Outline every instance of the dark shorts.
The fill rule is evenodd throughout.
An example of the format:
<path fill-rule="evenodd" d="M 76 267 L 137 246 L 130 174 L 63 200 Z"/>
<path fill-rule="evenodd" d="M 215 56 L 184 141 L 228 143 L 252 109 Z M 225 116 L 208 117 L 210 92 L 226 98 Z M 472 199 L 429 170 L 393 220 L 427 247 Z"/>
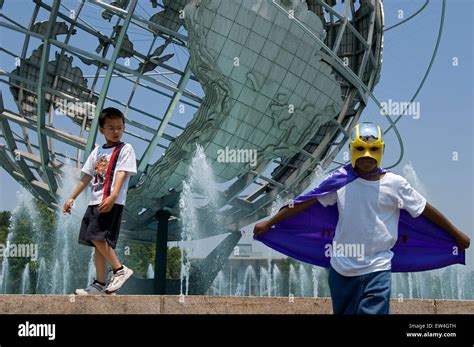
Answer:
<path fill-rule="evenodd" d="M 87 208 L 81 223 L 81 225 L 78 243 L 94 247 L 92 240 L 106 240 L 110 246 L 115 249 L 119 235 L 123 205 L 118 204 L 114 204 L 110 212 L 104 213 L 99 213 L 98 209 L 98 205 L 89 205 Z"/>
<path fill-rule="evenodd" d="M 334 314 L 390 314 L 391 270 L 379 271 L 358 276 L 349 277 L 343 276 L 335 270 L 331 266 L 329 270 L 328 284 L 329 284 L 332 301 L 333 311 Z"/>

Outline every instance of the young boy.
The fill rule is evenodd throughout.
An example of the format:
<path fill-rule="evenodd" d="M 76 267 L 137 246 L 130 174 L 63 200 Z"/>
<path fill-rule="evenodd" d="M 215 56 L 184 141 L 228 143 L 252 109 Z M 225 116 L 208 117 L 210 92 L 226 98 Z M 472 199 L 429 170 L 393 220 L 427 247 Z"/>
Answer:
<path fill-rule="evenodd" d="M 469 247 L 470 239 L 452 224 L 437 210 L 428 203 L 425 198 L 412 188 L 403 177 L 381 169 L 380 165 L 384 147 L 380 126 L 370 123 L 361 123 L 356 125 L 351 134 L 350 145 L 352 167 L 356 175 L 354 180 L 331 192 L 282 209 L 270 219 L 256 224 L 254 230 L 256 239 L 277 223 L 304 210 L 313 205 L 319 203 L 325 207 L 337 204 L 338 216 L 333 245 L 362 246 L 360 247 L 342 247 L 343 250 L 362 250 L 361 254 L 347 254 L 351 252 L 331 252 L 328 281 L 332 300 L 334 314 L 388 314 L 390 310 L 391 268 L 393 254 L 392 250 L 398 238 L 398 226 L 400 215 L 400 209 L 404 209 L 414 218 L 422 215 L 453 236 L 458 247 L 462 250 Z"/>
<path fill-rule="evenodd" d="M 95 247 L 95 256 L 96 278 L 93 283 L 84 288 L 75 290 L 75 295 L 87 295 L 110 294 L 118 291 L 134 272 L 120 262 L 114 250 L 118 239 L 122 213 L 125 203 L 130 176 L 137 174 L 135 153 L 131 145 L 120 141 L 125 129 L 125 118 L 122 112 L 115 108 L 110 107 L 102 110 L 99 119 L 99 132 L 104 135 L 106 143 L 102 146 L 97 146 L 90 154 L 81 171 L 85 174 L 65 203 L 63 209 L 63 213 L 70 213 L 74 200 L 92 180 L 91 197 L 81 224 L 79 239 L 80 244 Z M 112 266 L 113 276 L 110 282 L 106 284 L 106 266 L 107 262 Z"/>

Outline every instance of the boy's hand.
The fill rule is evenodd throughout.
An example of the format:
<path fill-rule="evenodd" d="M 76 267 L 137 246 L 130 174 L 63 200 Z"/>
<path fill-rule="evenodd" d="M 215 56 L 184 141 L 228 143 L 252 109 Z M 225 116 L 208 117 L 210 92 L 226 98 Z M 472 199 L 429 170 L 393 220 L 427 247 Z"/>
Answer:
<path fill-rule="evenodd" d="M 271 228 L 272 224 L 271 224 L 268 219 L 267 221 L 263 221 L 259 223 L 257 223 L 254 227 L 254 231 L 253 229 L 254 236 L 258 236 L 266 232 Z"/>
<path fill-rule="evenodd" d="M 99 204 L 98 209 L 99 213 L 105 213 L 110 212 L 115 202 L 117 197 L 112 195 L 111 195 L 105 199 Z"/>
<path fill-rule="evenodd" d="M 423 215 L 432 222 L 446 230 L 446 232 L 453 236 L 459 249 L 464 250 L 468 248 L 470 244 L 470 239 L 467 235 L 462 232 L 455 226 L 443 215 L 437 209 L 432 206 L 427 201 Z"/>
<path fill-rule="evenodd" d="M 461 250 L 463 250 L 467 249 L 470 245 L 470 238 L 465 234 L 459 231 L 455 237 L 456 242 L 458 246 Z"/>
<path fill-rule="evenodd" d="M 64 204 L 63 209 L 63 214 L 67 214 L 65 213 L 71 214 L 71 209 L 74 203 L 74 199 L 70 198 L 68 198 Z"/>

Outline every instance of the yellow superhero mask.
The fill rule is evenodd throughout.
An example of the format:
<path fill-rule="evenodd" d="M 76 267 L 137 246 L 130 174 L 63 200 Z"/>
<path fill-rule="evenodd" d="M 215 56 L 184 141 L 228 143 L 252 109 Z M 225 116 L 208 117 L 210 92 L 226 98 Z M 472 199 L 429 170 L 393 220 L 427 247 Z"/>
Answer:
<path fill-rule="evenodd" d="M 352 165 L 355 169 L 355 164 L 358 158 L 369 157 L 375 159 L 377 162 L 377 167 L 381 167 L 381 161 L 385 145 L 382 139 L 382 133 L 381 128 L 377 125 L 372 123 L 364 122 L 365 123 L 360 123 L 355 126 L 352 131 L 349 147 L 350 148 Z"/>

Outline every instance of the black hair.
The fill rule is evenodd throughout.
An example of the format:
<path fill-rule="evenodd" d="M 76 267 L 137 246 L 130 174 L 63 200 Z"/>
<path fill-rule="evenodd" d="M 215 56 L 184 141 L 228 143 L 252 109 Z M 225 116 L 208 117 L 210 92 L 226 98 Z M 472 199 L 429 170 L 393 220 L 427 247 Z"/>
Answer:
<path fill-rule="evenodd" d="M 107 119 L 121 119 L 125 125 L 125 117 L 123 113 L 119 110 L 116 108 L 112 107 L 108 107 L 108 108 L 103 109 L 99 117 L 99 125 L 102 129 L 104 126 L 106 118 Z"/>

